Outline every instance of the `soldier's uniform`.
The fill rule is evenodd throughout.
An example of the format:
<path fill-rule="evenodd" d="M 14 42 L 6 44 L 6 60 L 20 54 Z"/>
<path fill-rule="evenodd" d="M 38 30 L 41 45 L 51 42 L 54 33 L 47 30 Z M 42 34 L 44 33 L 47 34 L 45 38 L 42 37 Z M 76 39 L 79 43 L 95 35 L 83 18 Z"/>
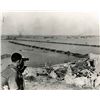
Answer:
<path fill-rule="evenodd" d="M 17 67 L 12 64 L 11 64 L 9 65 L 8 65 L 6 69 L 1 72 L 1 82 L 2 88 L 3 90 L 3 86 L 7 85 L 8 87 L 8 89 L 13 90 L 11 89 L 19 90 L 23 90 L 24 88 L 24 82 L 22 73 L 16 68 Z"/>

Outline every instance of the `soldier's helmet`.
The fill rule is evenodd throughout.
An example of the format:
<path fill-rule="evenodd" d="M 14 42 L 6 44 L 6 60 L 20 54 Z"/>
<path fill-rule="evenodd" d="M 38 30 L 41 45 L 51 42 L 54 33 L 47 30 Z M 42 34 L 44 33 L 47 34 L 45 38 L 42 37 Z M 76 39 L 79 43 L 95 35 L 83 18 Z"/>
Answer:
<path fill-rule="evenodd" d="M 13 53 L 11 57 L 12 62 L 15 62 L 22 59 L 22 55 L 18 53 Z"/>

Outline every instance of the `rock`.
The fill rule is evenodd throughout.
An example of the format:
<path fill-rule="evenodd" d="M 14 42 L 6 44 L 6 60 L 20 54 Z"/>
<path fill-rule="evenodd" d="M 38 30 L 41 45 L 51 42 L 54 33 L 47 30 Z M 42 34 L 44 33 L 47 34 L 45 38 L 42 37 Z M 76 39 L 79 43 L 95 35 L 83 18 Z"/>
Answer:
<path fill-rule="evenodd" d="M 96 89 L 100 89 L 100 76 L 98 76 L 95 81 L 95 87 Z"/>
<path fill-rule="evenodd" d="M 56 77 L 57 79 L 57 74 L 53 71 L 51 71 L 50 75 L 49 73 L 50 77 L 51 77 L 55 79 Z"/>
<path fill-rule="evenodd" d="M 82 88 L 82 87 L 86 86 L 86 87 L 90 86 L 90 79 L 89 79 L 86 77 L 80 77 L 76 78 L 73 80 L 75 85 Z"/>
<path fill-rule="evenodd" d="M 66 74 L 64 78 L 65 81 L 67 85 L 73 85 L 74 83 L 73 79 L 75 78 L 70 75 L 68 75 Z"/>

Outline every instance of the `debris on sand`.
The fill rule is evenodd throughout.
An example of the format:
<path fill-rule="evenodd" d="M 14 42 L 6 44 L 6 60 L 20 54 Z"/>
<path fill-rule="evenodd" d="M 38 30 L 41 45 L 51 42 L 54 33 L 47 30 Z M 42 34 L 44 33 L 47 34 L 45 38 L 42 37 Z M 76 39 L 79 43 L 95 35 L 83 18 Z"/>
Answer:
<path fill-rule="evenodd" d="M 91 59 L 89 58 L 85 58 L 74 62 L 70 62 L 61 64 L 57 64 L 52 66 L 48 66 L 47 64 L 43 65 L 45 66 L 43 67 L 36 68 L 28 67 L 27 68 L 23 74 L 24 74 L 25 80 L 26 80 L 34 84 L 34 82 L 36 83 L 35 85 L 35 89 L 38 89 L 40 86 L 41 83 L 43 87 L 40 87 L 46 89 L 47 89 L 53 86 L 54 89 L 58 88 L 57 87 L 57 83 L 61 88 L 62 86 L 65 90 L 66 88 L 66 86 L 70 86 L 71 89 L 75 89 L 73 88 L 77 87 L 77 89 L 99 89 L 100 87 L 100 77 L 98 73 L 96 71 L 96 66 L 94 62 L 94 65 L 90 63 Z M 39 87 L 36 86 L 36 84 L 39 86 Z M 65 86 L 65 88 L 63 87 Z M 63 83 L 63 86 L 62 85 Z M 69 87 L 68 88 L 69 90 Z"/>
<path fill-rule="evenodd" d="M 11 57 L 11 54 L 4 54 L 2 55 L 1 56 L 1 60 L 3 60 L 3 59 Z"/>

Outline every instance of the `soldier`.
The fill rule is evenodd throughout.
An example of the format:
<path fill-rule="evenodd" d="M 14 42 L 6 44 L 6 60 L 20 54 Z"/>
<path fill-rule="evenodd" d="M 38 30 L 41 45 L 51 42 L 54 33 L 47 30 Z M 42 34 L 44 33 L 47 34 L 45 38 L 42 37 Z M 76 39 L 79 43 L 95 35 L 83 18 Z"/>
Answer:
<path fill-rule="evenodd" d="M 10 90 L 14 89 L 12 90 L 23 90 L 24 88 L 24 82 L 22 73 L 23 73 L 26 67 L 25 65 L 24 67 L 24 61 L 21 54 L 17 53 L 13 53 L 15 54 L 12 54 L 11 58 L 12 64 L 8 65 L 6 69 L 5 70 L 1 72 L 1 88 L 4 89 L 3 87 L 6 85 L 6 87 L 7 85 L 9 90 Z"/>

